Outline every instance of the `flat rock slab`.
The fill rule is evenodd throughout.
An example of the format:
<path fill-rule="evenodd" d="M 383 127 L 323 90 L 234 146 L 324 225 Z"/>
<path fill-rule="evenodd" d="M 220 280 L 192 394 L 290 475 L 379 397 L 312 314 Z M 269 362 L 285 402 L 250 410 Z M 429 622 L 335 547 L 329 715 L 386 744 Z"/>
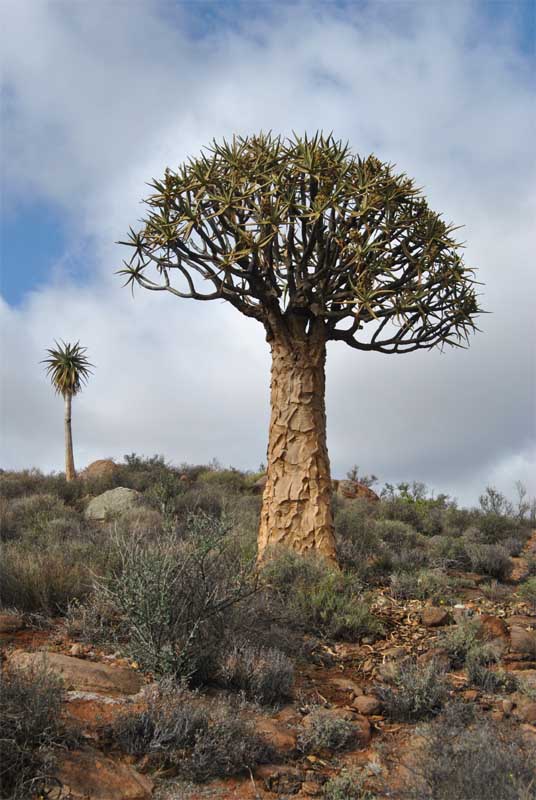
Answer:
<path fill-rule="evenodd" d="M 125 668 L 114 667 L 59 654 L 43 651 L 33 652 L 15 651 L 8 660 L 9 669 L 34 671 L 44 669 L 61 678 L 66 690 L 73 690 L 111 695 L 125 694 L 130 695 L 137 694 L 143 686 L 142 676 L 132 670 Z"/>
<path fill-rule="evenodd" d="M 61 781 L 66 793 L 75 800 L 129 800 L 150 800 L 153 788 L 153 783 L 148 777 L 137 772 L 133 767 L 118 761 L 113 760 L 96 751 L 74 751 L 66 754 L 61 760 L 57 772 L 57 776 Z"/>

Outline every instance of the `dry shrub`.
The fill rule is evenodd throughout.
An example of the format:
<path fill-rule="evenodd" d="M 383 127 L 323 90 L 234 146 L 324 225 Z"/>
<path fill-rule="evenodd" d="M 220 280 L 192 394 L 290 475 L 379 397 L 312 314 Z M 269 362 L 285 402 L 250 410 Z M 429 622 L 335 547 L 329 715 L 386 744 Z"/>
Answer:
<path fill-rule="evenodd" d="M 243 692 L 248 699 L 264 705 L 272 705 L 288 699 L 291 695 L 294 677 L 294 669 L 292 661 L 285 655 L 276 649 L 259 648 L 246 643 L 242 645 L 234 645 L 230 651 L 224 654 L 219 671 L 219 679 L 224 686 L 235 691 Z"/>
<path fill-rule="evenodd" d="M 243 719 L 238 708 L 222 700 L 205 700 L 198 694 L 165 680 L 153 693 L 146 710 L 128 713 L 116 721 L 109 731 L 113 740 L 124 751 L 135 756 L 151 755 L 160 765 L 172 770 L 181 776 L 198 781 L 238 774 L 274 756 L 273 749 L 256 734 L 250 724 Z"/>
<path fill-rule="evenodd" d="M 531 800 L 536 796 L 536 751 L 523 737 L 521 732 L 506 721 L 496 723 L 486 718 L 470 706 L 452 703 L 423 733 L 425 742 L 414 786 L 410 788 L 408 794 L 420 800 Z"/>
<path fill-rule="evenodd" d="M 391 686 L 383 684 L 376 687 L 376 695 L 381 699 L 385 716 L 389 719 L 396 722 L 414 722 L 427 719 L 439 712 L 447 697 L 447 686 L 444 669 L 433 660 L 424 665 L 411 661 L 400 665 L 393 677 Z"/>

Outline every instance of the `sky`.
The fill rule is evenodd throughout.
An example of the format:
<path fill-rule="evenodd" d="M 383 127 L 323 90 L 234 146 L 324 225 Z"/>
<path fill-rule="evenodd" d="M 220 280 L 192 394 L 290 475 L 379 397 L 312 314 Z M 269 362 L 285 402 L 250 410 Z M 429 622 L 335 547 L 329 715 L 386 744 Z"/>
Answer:
<path fill-rule="evenodd" d="M 535 161 L 534 77 L 535 3 L 420 0 L 376 0 L 372 2 L 242 2 L 199 0 L 0 0 L 1 102 L 0 467 L 63 469 L 63 410 L 39 363 L 54 340 L 81 341 L 96 368 L 84 392 L 72 403 L 76 466 L 82 467 L 98 458 L 160 453 L 173 463 L 206 463 L 213 458 L 241 469 L 256 469 L 265 460 L 269 414 L 269 352 L 261 326 L 221 302 L 199 303 L 139 290 L 132 296 L 116 274 L 126 249 L 115 243 L 141 218 L 148 183 L 216 139 L 268 129 L 278 133 L 331 131 L 363 156 L 372 152 L 414 178 L 435 210 L 462 227 L 466 262 L 478 268 L 484 314 L 469 348 L 392 356 L 356 351 L 337 341 L 328 345 L 327 384 L 328 443 L 333 476 L 340 478 L 355 464 L 384 481 L 420 480 L 470 506 L 488 484 L 512 496 L 519 479 L 536 496 L 535 279 L 534 263 Z"/>

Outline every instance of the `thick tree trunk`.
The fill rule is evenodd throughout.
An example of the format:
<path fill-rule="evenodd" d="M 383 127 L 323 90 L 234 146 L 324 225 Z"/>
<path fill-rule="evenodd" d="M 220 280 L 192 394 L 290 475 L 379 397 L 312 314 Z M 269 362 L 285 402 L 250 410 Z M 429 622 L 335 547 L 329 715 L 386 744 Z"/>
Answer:
<path fill-rule="evenodd" d="M 69 481 L 73 480 L 76 476 L 74 462 L 72 438 L 71 419 L 71 407 L 72 399 L 71 395 L 66 394 L 64 398 L 65 402 L 64 427 L 65 433 L 65 464 L 66 480 Z"/>
<path fill-rule="evenodd" d="M 267 481 L 264 493 L 259 532 L 258 549 L 259 560 L 263 558 L 267 550 L 280 546 L 303 553 L 312 551 L 330 560 L 336 560 L 331 503 L 331 488 L 330 469 L 326 443 L 325 390 L 325 364 L 326 348 L 323 331 L 319 330 L 317 334 L 294 336 L 290 339 L 276 334 L 271 341 L 272 359 L 271 382 L 271 416 L 267 462 Z"/>

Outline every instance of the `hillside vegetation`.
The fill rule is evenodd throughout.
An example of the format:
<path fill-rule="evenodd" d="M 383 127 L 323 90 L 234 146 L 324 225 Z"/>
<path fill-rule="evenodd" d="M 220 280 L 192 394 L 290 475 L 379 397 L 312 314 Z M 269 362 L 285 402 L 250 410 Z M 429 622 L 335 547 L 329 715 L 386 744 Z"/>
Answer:
<path fill-rule="evenodd" d="M 3 657 L 0 798 L 83 796 L 96 752 L 122 770 L 121 789 L 110 788 L 110 797 L 198 798 L 213 795 L 224 798 L 324 797 L 330 800 L 419 797 L 434 800 L 536 798 L 536 526 L 524 501 L 516 509 L 494 490 L 484 492 L 479 509 L 462 509 L 446 495 L 432 496 L 421 483 L 384 486 L 380 500 L 333 496 L 339 569 L 314 558 L 281 551 L 257 566 L 256 541 L 261 500 L 260 475 L 212 466 L 169 466 L 162 457 L 142 458 L 132 454 L 121 463 L 71 481 L 34 471 L 0 473 L 2 561 L 0 567 L 0 623 Z M 96 520 L 86 513 L 91 499 L 119 486 L 132 490 L 128 508 Z M 97 685 L 96 664 L 110 675 L 111 688 Z M 134 676 L 131 688 L 113 686 L 114 678 Z M 137 791 L 126 794 L 127 772 Z"/>

